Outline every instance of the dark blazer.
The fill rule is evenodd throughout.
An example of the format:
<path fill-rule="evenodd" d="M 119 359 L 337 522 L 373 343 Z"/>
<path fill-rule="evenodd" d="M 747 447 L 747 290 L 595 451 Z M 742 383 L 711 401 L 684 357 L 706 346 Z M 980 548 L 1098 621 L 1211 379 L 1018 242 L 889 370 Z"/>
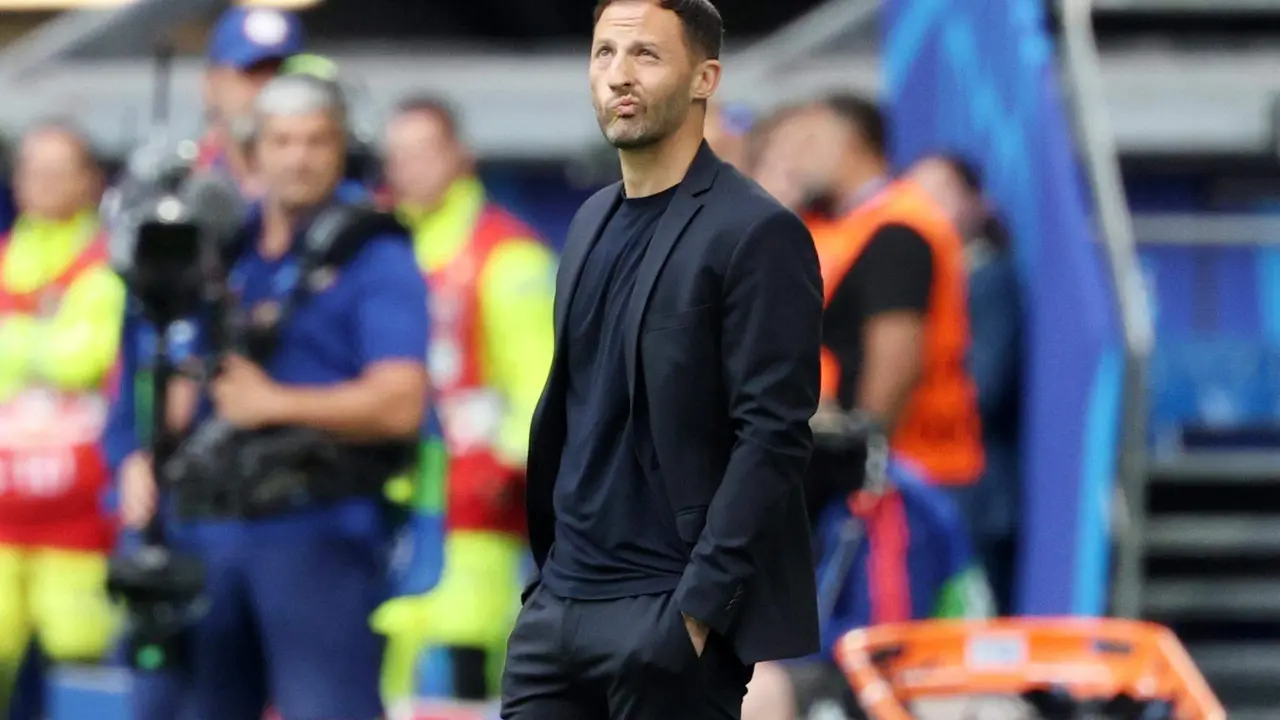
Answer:
<path fill-rule="evenodd" d="M 625 321 L 626 373 L 634 422 L 648 422 L 653 448 L 639 458 L 649 482 L 658 483 L 671 502 L 679 534 L 688 544 L 691 558 L 674 596 L 677 607 L 732 641 L 741 660 L 748 663 L 810 654 L 819 648 L 814 569 L 802 483 L 813 445 L 809 422 L 818 404 L 822 305 L 822 280 L 812 239 L 802 222 L 751 181 L 718 159 L 704 143 L 660 222 L 640 266 Z M 564 327 L 583 262 L 623 195 L 616 183 L 587 199 L 572 221 L 559 270 L 555 306 L 556 355 L 532 424 L 527 471 L 527 507 L 531 548 L 538 567 L 544 565 L 554 539 L 553 488 L 566 441 Z"/>

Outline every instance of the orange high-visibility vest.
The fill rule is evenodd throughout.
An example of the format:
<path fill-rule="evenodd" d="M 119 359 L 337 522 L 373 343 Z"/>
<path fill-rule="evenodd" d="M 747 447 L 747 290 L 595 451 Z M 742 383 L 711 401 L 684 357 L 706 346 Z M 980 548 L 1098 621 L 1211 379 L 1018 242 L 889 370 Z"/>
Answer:
<path fill-rule="evenodd" d="M 107 396 L 113 380 L 109 375 L 97 389 L 73 392 L 35 386 L 0 404 L 0 544 L 22 545 L 96 551 L 109 549 L 114 542 L 115 524 L 102 509 L 102 494 L 111 478 L 99 441 L 106 422 Z M 80 277 L 108 265 L 106 238 L 98 237 L 54 280 L 31 293 L 15 294 L 0 286 L 0 322 L 13 315 L 54 316 L 65 292 Z M 0 238 L 0 267 L 7 249 L 8 237 Z"/>
<path fill-rule="evenodd" d="M 937 484 L 962 485 L 975 481 L 985 467 L 976 388 L 966 364 L 970 341 L 963 242 L 953 225 L 921 188 L 909 181 L 894 182 L 840 220 L 810 225 L 818 252 L 827 303 L 877 231 L 891 223 L 912 228 L 929 244 L 933 260 L 933 283 L 924 320 L 924 360 L 921 375 L 890 438 L 892 450 L 918 466 Z M 832 352 L 823 350 L 822 392 L 824 400 L 835 400 L 841 370 Z"/>

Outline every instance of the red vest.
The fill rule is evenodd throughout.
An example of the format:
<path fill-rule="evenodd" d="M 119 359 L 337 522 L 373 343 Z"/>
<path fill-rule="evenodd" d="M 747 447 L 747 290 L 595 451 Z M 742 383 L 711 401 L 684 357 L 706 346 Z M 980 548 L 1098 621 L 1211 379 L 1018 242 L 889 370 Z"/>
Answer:
<path fill-rule="evenodd" d="M 0 544 L 5 544 L 101 551 L 112 547 L 115 526 L 102 509 L 102 495 L 109 481 L 109 472 L 99 444 L 107 416 L 107 391 L 112 382 L 108 377 L 97 390 L 72 392 L 31 385 L 0 405 Z M 105 266 L 108 259 L 105 239 L 99 239 L 87 247 L 58 278 L 33 292 L 15 295 L 0 286 L 0 322 L 11 316 L 53 317 L 66 290 L 82 275 Z M 0 268 L 7 249 L 8 238 L 0 239 Z"/>
<path fill-rule="evenodd" d="M 480 276 L 495 247 L 510 239 L 535 237 L 528 227 L 498 207 L 486 203 L 476 223 L 470 240 L 452 261 L 426 277 L 430 290 L 432 331 L 428 365 L 450 459 L 448 472 L 446 523 L 449 529 L 502 532 L 522 536 L 526 533 L 523 489 L 523 472 L 501 461 L 493 449 L 505 415 L 507 405 L 501 393 L 485 384 L 484 364 L 485 341 L 480 314 Z"/>

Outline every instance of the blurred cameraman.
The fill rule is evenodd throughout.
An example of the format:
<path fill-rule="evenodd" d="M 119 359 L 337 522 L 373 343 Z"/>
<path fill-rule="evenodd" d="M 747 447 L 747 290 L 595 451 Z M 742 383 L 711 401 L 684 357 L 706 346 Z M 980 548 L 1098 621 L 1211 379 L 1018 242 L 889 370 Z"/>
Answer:
<path fill-rule="evenodd" d="M 347 149 L 347 106 L 337 84 L 303 74 L 271 79 L 255 102 L 252 153 L 266 192 L 248 218 L 227 279 L 237 316 L 244 324 L 280 317 L 274 350 L 259 362 L 237 354 L 224 358 L 196 424 L 224 421 L 239 430 L 310 429 L 329 437 L 330 455 L 354 455 L 372 447 L 416 441 L 425 410 L 427 333 L 426 294 L 407 234 L 396 224 L 355 225 L 357 230 L 372 226 L 346 260 L 309 268 L 304 250 L 338 210 L 355 210 L 339 190 Z M 378 687 L 383 644 L 368 626 L 369 615 L 385 597 L 390 530 L 380 498 L 384 476 L 343 477 L 304 467 L 284 476 L 303 479 L 306 498 L 327 497 L 284 509 L 198 514 L 169 523 L 169 544 L 200 557 L 207 573 L 206 610 L 190 631 L 183 670 L 139 674 L 134 683 L 135 718 L 171 720 L 185 710 L 201 720 L 259 720 L 269 700 L 284 719 L 367 720 L 383 716 Z M 142 526 L 157 509 L 152 466 L 137 454 L 121 470 L 122 511 L 129 525 Z M 250 508 L 269 487 L 250 484 L 230 488 L 230 507 Z M 211 461 L 238 467 L 256 435 L 249 435 Z M 173 489 L 181 506 L 189 489 L 179 482 Z"/>

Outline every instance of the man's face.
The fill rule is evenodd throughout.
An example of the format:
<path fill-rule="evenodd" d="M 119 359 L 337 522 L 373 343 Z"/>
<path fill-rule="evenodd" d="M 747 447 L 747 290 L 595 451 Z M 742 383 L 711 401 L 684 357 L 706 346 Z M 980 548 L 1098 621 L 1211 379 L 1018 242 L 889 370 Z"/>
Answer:
<path fill-rule="evenodd" d="M 824 107 L 814 107 L 799 111 L 779 128 L 779 152 L 793 158 L 795 175 L 807 194 L 818 195 L 838 192 L 841 179 L 851 164 L 858 162 L 860 156 L 856 133 L 837 114 Z"/>
<path fill-rule="evenodd" d="M 690 111 L 694 79 L 698 69 L 684 38 L 682 23 L 677 15 L 651 2 L 636 0 L 616 3 L 606 8 L 595 26 L 589 75 L 597 119 L 606 139 L 618 149 L 639 149 L 661 141 L 679 129 Z"/>
<path fill-rule="evenodd" d="M 76 139 L 63 132 L 45 131 L 33 134 L 24 139 L 20 147 L 15 174 L 15 191 L 17 203 L 21 212 L 30 216 L 55 220 L 66 219 L 90 204 L 95 173 L 87 161 L 84 150 Z"/>
<path fill-rule="evenodd" d="M 255 154 L 260 175 L 268 196 L 287 209 L 298 210 L 318 205 L 330 195 L 340 182 L 346 159 L 345 135 L 339 122 L 328 112 L 321 111 L 308 114 L 265 117 L 260 124 Z"/>
<path fill-rule="evenodd" d="M 206 80 L 206 102 L 216 121 L 226 125 L 226 130 L 230 130 L 232 124 L 247 118 L 251 118 L 255 99 L 264 86 L 276 75 L 280 65 L 280 60 L 269 60 L 245 69 L 230 67 L 212 67 L 208 69 Z"/>
<path fill-rule="evenodd" d="M 967 238 L 976 232 L 982 215 L 981 199 L 967 188 L 953 167 L 947 162 L 938 158 L 927 158 L 912 165 L 906 176 L 917 183 L 938 205 L 953 223 L 959 232 Z"/>
<path fill-rule="evenodd" d="M 385 172 L 388 183 L 398 203 L 410 203 L 429 208 L 438 204 L 449 187 L 467 169 L 468 161 L 466 152 L 452 135 L 445 121 L 435 113 L 412 111 L 400 114 L 391 120 L 387 127 Z"/>
<path fill-rule="evenodd" d="M 808 198 L 830 195 L 836 192 L 842 172 L 850 160 L 852 138 L 848 128 L 832 112 L 820 107 L 808 107 L 790 111 L 771 129 L 763 140 L 760 154 L 753 169 L 753 177 L 778 200 L 789 207 L 796 208 Z"/>

